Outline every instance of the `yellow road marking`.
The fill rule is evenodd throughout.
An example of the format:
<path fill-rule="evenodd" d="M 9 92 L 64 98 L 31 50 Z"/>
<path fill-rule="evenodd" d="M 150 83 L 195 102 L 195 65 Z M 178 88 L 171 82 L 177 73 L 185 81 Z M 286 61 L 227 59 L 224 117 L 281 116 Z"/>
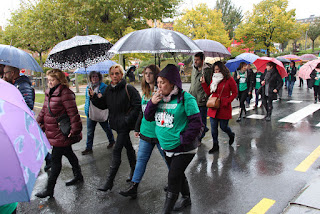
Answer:
<path fill-rule="evenodd" d="M 295 168 L 296 171 L 305 172 L 306 172 L 313 163 L 319 158 L 320 154 L 320 146 L 318 146 L 310 155 Z"/>
<path fill-rule="evenodd" d="M 247 214 L 262 214 L 267 212 L 275 202 L 276 201 L 271 199 L 265 198 L 263 198 L 260 202 L 253 207 Z"/>

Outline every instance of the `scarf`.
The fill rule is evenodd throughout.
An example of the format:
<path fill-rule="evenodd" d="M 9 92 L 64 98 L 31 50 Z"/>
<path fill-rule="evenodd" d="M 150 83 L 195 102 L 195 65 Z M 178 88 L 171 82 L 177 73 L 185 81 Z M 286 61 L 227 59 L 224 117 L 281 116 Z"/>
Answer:
<path fill-rule="evenodd" d="M 220 73 L 214 73 L 212 77 L 212 81 L 210 85 L 210 92 L 212 93 L 216 91 L 218 85 L 224 78 L 223 74 L 219 72 Z"/>
<path fill-rule="evenodd" d="M 164 97 L 162 98 L 164 102 L 170 102 L 171 100 L 172 95 L 177 95 L 179 91 L 178 87 L 175 85 L 174 86 L 173 90 L 169 93 L 170 94 L 166 96 L 162 96 Z"/>

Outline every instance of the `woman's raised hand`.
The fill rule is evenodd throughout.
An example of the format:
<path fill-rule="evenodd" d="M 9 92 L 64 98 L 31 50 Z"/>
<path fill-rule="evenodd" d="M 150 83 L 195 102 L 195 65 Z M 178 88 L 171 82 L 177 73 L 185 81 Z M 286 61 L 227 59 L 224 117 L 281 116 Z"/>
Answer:
<path fill-rule="evenodd" d="M 162 100 L 163 96 L 161 92 L 160 91 L 156 91 L 158 92 L 155 92 L 151 99 L 151 101 L 153 104 L 157 104 Z"/>

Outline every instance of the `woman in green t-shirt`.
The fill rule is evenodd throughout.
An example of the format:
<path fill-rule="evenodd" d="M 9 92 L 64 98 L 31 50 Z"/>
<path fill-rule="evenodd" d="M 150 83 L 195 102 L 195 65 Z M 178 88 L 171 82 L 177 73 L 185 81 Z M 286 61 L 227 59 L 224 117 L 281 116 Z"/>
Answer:
<path fill-rule="evenodd" d="M 196 153 L 199 145 L 199 138 L 201 135 L 201 129 L 203 129 L 200 113 L 196 100 L 193 96 L 183 90 L 178 68 L 172 64 L 168 64 L 159 74 L 157 80 L 158 90 L 152 97 L 148 103 L 145 112 L 144 112 L 146 120 L 156 122 L 156 127 L 155 132 L 161 146 L 165 153 L 166 160 L 169 166 L 168 181 L 168 188 L 163 213 L 169 213 L 173 210 L 179 210 L 191 204 L 190 194 L 188 182 L 184 172 L 192 160 Z M 182 196 L 180 201 L 176 203 L 180 192 Z"/>
<path fill-rule="evenodd" d="M 245 62 L 241 62 L 239 67 L 237 71 L 234 74 L 234 79 L 236 82 L 238 86 L 238 96 L 240 104 L 240 113 L 238 119 L 235 121 L 240 122 L 242 117 L 246 117 L 247 111 L 246 113 L 245 102 L 246 98 L 251 94 L 252 88 L 252 77 L 247 71 L 247 65 Z"/>
<path fill-rule="evenodd" d="M 318 103 L 317 102 L 318 99 L 320 103 L 320 62 L 312 72 L 311 71 L 310 78 L 311 76 L 310 84 L 312 84 L 314 89 L 314 99 L 315 99 L 314 103 Z"/>
<path fill-rule="evenodd" d="M 157 76 L 160 71 L 159 67 L 155 65 L 150 65 L 145 67 L 143 71 L 143 76 L 141 84 L 142 91 L 143 93 L 141 107 L 142 105 L 142 110 L 136 123 L 135 130 L 135 137 L 140 137 L 138 154 L 137 161 L 131 183 L 128 189 L 124 191 L 118 192 L 122 195 L 126 197 L 130 196 L 130 197 L 134 198 L 137 196 L 137 192 L 138 186 L 145 172 L 147 164 L 152 153 L 154 146 L 158 146 L 157 147 L 161 155 L 165 157 L 155 133 L 155 121 L 148 121 L 144 118 L 143 114 L 147 104 L 151 97 L 155 88 L 156 80 Z"/>

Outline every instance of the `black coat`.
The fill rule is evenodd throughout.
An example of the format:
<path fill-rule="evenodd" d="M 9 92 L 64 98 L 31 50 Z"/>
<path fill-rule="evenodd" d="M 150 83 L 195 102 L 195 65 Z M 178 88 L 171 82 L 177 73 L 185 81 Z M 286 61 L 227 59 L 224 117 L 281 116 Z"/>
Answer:
<path fill-rule="evenodd" d="M 91 98 L 93 104 L 101 109 L 109 109 L 109 119 L 110 127 L 114 130 L 118 132 L 128 131 L 133 130 L 138 117 L 141 110 L 141 98 L 139 92 L 131 85 L 127 84 L 123 78 L 114 88 L 110 83 L 106 89 L 102 97 L 98 98 L 96 94 Z"/>
<path fill-rule="evenodd" d="M 295 76 L 297 72 L 297 68 L 296 67 L 290 68 L 290 65 L 287 69 L 288 76 L 286 78 L 288 82 L 289 80 L 294 82 L 296 81 L 296 77 Z M 291 80 L 290 79 L 289 77 L 291 77 Z"/>
<path fill-rule="evenodd" d="M 310 77 L 311 78 L 308 82 L 308 87 L 311 88 L 312 88 L 315 82 L 315 78 L 317 74 L 317 71 L 315 69 L 311 72 Z"/>
<path fill-rule="evenodd" d="M 277 98 L 277 93 L 274 93 L 273 91 L 275 88 L 279 92 L 283 85 L 283 81 L 279 73 L 276 69 L 273 69 L 270 77 L 268 81 L 269 83 L 268 97 L 273 98 L 271 99 L 276 100 Z M 265 83 L 261 88 L 262 95 L 264 98 L 265 94 Z M 261 75 L 261 81 L 264 81 L 265 79 L 266 72 Z"/>

